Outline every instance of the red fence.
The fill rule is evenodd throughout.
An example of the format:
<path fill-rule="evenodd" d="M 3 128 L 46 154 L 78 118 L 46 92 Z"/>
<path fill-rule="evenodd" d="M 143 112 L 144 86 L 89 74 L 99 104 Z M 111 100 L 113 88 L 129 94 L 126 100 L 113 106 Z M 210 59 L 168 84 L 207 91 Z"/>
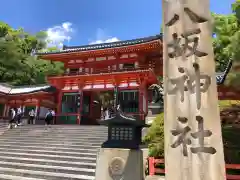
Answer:
<path fill-rule="evenodd" d="M 164 167 L 157 168 L 156 165 L 162 166 L 160 165 L 164 166 L 164 159 L 156 159 L 153 157 L 149 157 L 148 159 L 149 175 L 164 174 L 165 174 L 165 170 Z M 236 170 L 236 171 L 238 170 L 237 176 L 236 173 L 232 174 L 234 173 L 227 172 L 226 178 L 228 179 L 226 180 L 240 180 L 240 164 L 226 164 L 226 170 Z"/>

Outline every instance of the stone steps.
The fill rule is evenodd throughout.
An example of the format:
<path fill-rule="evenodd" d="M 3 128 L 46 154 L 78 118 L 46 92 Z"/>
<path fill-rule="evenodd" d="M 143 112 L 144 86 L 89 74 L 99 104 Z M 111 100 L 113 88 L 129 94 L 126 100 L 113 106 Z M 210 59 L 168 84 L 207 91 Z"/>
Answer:
<path fill-rule="evenodd" d="M 42 125 L 30 125 L 26 126 L 21 126 L 4 132 L 0 137 L 0 179 L 27 180 L 70 180 L 91 180 L 95 179 L 96 158 L 98 150 L 107 137 L 107 128 L 99 126 L 59 125 L 53 125 L 50 127 L 46 127 Z M 5 176 L 1 176 L 2 173 Z"/>
<path fill-rule="evenodd" d="M 98 146 L 95 147 L 97 148 L 91 149 L 86 149 L 82 148 L 81 150 L 81 146 L 77 148 L 71 147 L 73 148 L 69 147 L 64 147 L 58 146 L 60 147 L 52 146 L 40 146 L 42 147 L 36 146 L 27 145 L 23 146 L 19 146 L 14 144 L 12 145 L 3 144 L 2 146 L 1 144 L 1 148 L 18 149 L 26 149 L 26 148 L 30 150 L 39 150 L 54 151 L 58 150 L 59 151 L 81 152 L 92 152 L 96 153 L 98 150 Z"/>
<path fill-rule="evenodd" d="M 0 136 L 0 143 L 2 142 L 11 141 L 9 142 L 14 141 L 23 142 L 21 141 L 28 142 L 47 142 L 52 143 L 70 141 L 75 144 L 80 144 L 79 139 L 63 138 L 58 138 L 60 139 L 54 138 L 56 139 L 50 138 L 44 138 L 32 137 L 32 139 L 27 138 L 29 139 L 26 140 L 25 138 L 27 137 L 15 137 L 7 138 L 9 137 L 4 138 Z M 102 142 L 100 141 L 104 139 L 103 138 L 89 139 L 85 138 L 81 138 L 81 143 L 90 144 L 98 144 Z"/>
<path fill-rule="evenodd" d="M 8 121 L 0 119 L 0 135 L 1 135 L 7 131 L 8 129 Z"/>
<path fill-rule="evenodd" d="M 72 174 L 68 174 L 56 172 L 37 171 L 35 170 L 28 170 L 28 168 L 25 169 L 21 168 L 8 168 L 0 167 L 0 174 L 10 175 L 13 176 L 20 177 L 24 177 L 23 179 L 25 180 L 26 176 L 28 178 L 42 179 L 47 180 L 84 180 L 93 180 L 96 178 L 93 176 L 82 175 Z"/>
<path fill-rule="evenodd" d="M 68 140 L 67 142 L 63 141 L 45 141 L 47 140 L 43 141 L 39 140 L 34 141 L 33 139 L 24 141 L 25 140 L 16 140 L 12 139 L 9 141 L 6 139 L 2 140 L 0 140 L 0 144 L 2 143 L 6 144 L 8 143 L 12 143 L 16 142 L 16 144 L 25 145 L 33 144 L 46 145 L 46 146 L 51 145 L 59 144 L 63 146 L 73 146 L 71 145 L 86 147 L 86 146 L 89 147 L 95 146 L 100 147 L 101 143 L 102 142 L 89 142 L 85 141 L 84 143 L 84 140 L 81 144 L 81 141 L 76 142 L 72 142 Z"/>
<path fill-rule="evenodd" d="M 73 167 L 84 168 L 94 169 L 96 165 L 96 162 L 76 162 L 70 161 L 56 160 L 46 159 L 42 159 L 35 157 L 37 158 L 29 158 L 17 157 L 19 158 L 8 156 L 0 156 L 0 161 L 9 162 L 16 162 L 30 164 L 48 165 L 57 166 Z"/>
<path fill-rule="evenodd" d="M 108 129 L 104 126 L 100 126 L 96 125 L 97 126 L 88 125 L 90 126 L 86 125 L 52 125 L 48 126 L 40 125 L 22 125 L 24 126 L 19 126 L 23 129 L 29 129 L 27 130 L 31 129 L 32 126 L 35 130 L 38 129 L 43 129 L 41 128 L 45 127 L 49 128 L 54 127 L 54 130 L 65 129 L 65 128 L 69 130 L 82 130 L 80 129 L 84 130 L 93 129 L 99 130 L 104 129 Z"/>
<path fill-rule="evenodd" d="M 89 137 L 89 134 L 87 133 L 95 133 L 95 134 L 90 135 L 90 137 L 92 137 L 96 134 L 101 136 L 100 137 L 105 135 L 108 133 L 99 132 L 95 132 L 94 128 L 93 130 L 85 131 L 81 130 L 83 131 L 78 131 L 74 132 L 74 131 L 66 133 L 65 135 L 67 136 L 67 135 L 71 136 L 72 135 L 83 135 L 87 136 L 88 135 Z M 60 131 L 46 131 L 45 134 L 41 132 L 41 134 L 40 134 L 33 132 L 28 133 L 30 134 L 25 134 L 26 135 L 32 134 L 31 135 L 37 134 L 36 135 L 36 136 L 39 135 L 43 135 L 47 136 L 50 132 L 51 133 L 57 136 L 58 134 L 61 138 L 61 135 L 58 133 L 62 133 L 60 132 L 64 131 L 64 129 Z M 12 130 L 11 128 L 11 131 L 14 131 L 18 128 Z M 11 134 L 14 134 L 14 132 L 11 132 Z M 8 131 L 6 132 L 4 133 L 6 133 L 10 132 Z M 25 135 L 23 134 L 21 134 L 21 135 Z M 23 130 L 25 129 L 20 129 Z"/>
<path fill-rule="evenodd" d="M 39 171 L 49 172 L 70 174 L 74 174 L 79 175 L 77 174 L 86 175 L 94 176 L 95 170 L 96 169 L 84 168 L 70 167 L 56 166 L 48 165 L 30 164 L 24 163 L 12 162 L 8 162 L 0 161 L 0 163 L 1 167 L 8 168 L 20 169 L 25 168 L 28 170 Z"/>
<path fill-rule="evenodd" d="M 106 134 L 101 135 L 97 134 L 98 136 L 97 138 L 93 137 L 83 134 L 73 134 L 77 136 L 73 137 L 73 135 L 70 135 L 66 134 L 66 136 L 59 136 L 58 133 L 51 133 L 39 135 L 27 134 L 11 134 L 9 135 L 4 133 L 4 136 L 0 138 L 2 139 L 7 138 L 11 138 L 20 139 L 25 138 L 29 136 L 31 136 L 33 138 L 38 138 L 42 140 L 47 139 L 45 140 L 53 139 L 52 137 L 54 136 L 55 138 L 60 140 L 63 139 L 68 139 L 75 140 L 75 141 L 80 139 L 85 140 L 99 140 L 106 139 L 104 138 L 108 135 Z M 88 133 L 93 133 L 91 132 L 90 132 Z M 14 137 L 12 136 L 15 135 Z"/>
<path fill-rule="evenodd" d="M 36 143 L 32 142 L 24 143 L 24 141 L 22 142 L 17 141 L 13 141 L 9 142 L 10 141 L 5 141 L 4 144 L 2 143 L 4 142 L 0 142 L 1 147 L 2 145 L 2 144 L 4 145 L 9 145 L 9 146 L 13 145 L 25 147 L 33 145 L 38 146 L 41 148 L 42 147 L 60 147 L 58 148 L 64 147 L 62 148 L 67 147 L 79 148 L 86 149 L 91 148 L 95 149 L 93 148 L 97 148 L 101 147 L 99 145 L 83 144 L 78 145 L 74 144 L 69 143 L 71 142 L 66 143 L 62 142 L 64 143 L 59 143 L 55 144 L 55 143 L 48 144 L 47 142 L 43 143 Z"/>
<path fill-rule="evenodd" d="M 69 155 L 79 157 L 94 157 L 95 159 L 96 155 L 96 152 L 76 152 L 64 151 L 54 150 L 56 151 L 42 150 L 34 150 L 26 149 L 20 148 L 22 149 L 17 148 L 16 150 L 16 148 L 12 149 L 0 147 L 0 154 L 6 152 L 10 152 L 17 153 L 21 152 L 22 153 L 32 154 L 36 154 L 36 153 L 40 155 L 42 154 L 47 155 L 51 155 L 62 156 Z"/>
<path fill-rule="evenodd" d="M 45 179 L 33 178 L 29 178 L 16 176 L 1 174 L 0 175 L 1 179 L 4 180 L 43 180 Z"/>
<path fill-rule="evenodd" d="M 97 134 L 97 133 L 95 134 L 99 136 L 95 138 L 93 137 L 88 137 L 88 134 L 75 134 L 77 133 L 71 134 L 66 134 L 66 136 L 60 136 L 54 133 L 51 133 L 51 135 L 60 138 L 58 139 L 65 138 L 65 139 L 69 138 L 73 140 L 75 139 L 75 140 L 79 139 L 79 136 L 82 136 L 81 139 L 90 139 L 88 140 L 100 139 L 104 138 L 108 135 L 106 134 Z M 6 132 L 4 133 L 4 137 L 11 138 L 9 137 L 16 138 L 21 138 L 25 136 L 25 137 L 29 137 L 27 136 L 31 135 L 31 137 L 36 138 L 42 137 L 44 140 L 44 138 L 47 139 L 52 137 L 50 137 L 50 133 L 48 134 L 39 135 L 25 134 L 21 134 L 15 133 L 17 134 L 12 133 L 11 135 L 7 134 L 5 134 Z M 14 137 L 11 136 L 15 135 L 14 136 Z M 88 132 L 91 133 L 93 132 Z M 72 136 L 77 136 L 75 137 Z M 22 136 L 19 136 L 20 135 Z"/>
<path fill-rule="evenodd" d="M 2 156 L 6 155 L 4 156 L 18 157 L 35 158 L 35 157 L 42 158 L 52 159 L 53 160 L 57 158 L 57 159 L 62 160 L 69 161 L 80 162 L 84 160 L 84 162 L 95 162 L 96 158 L 97 157 L 88 157 L 90 156 L 84 157 L 79 157 L 67 155 L 51 155 L 47 154 L 31 153 L 16 152 L 12 152 L 11 150 L 7 151 L 0 151 L 0 153 Z"/>

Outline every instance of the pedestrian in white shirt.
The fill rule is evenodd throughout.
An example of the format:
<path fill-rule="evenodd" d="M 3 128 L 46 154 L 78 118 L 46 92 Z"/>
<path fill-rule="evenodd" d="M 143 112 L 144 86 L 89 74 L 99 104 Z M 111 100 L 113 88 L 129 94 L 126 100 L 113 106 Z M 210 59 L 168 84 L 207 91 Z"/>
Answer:
<path fill-rule="evenodd" d="M 29 113 L 28 125 L 29 124 L 33 124 L 33 121 L 35 117 L 35 112 L 33 108 Z"/>

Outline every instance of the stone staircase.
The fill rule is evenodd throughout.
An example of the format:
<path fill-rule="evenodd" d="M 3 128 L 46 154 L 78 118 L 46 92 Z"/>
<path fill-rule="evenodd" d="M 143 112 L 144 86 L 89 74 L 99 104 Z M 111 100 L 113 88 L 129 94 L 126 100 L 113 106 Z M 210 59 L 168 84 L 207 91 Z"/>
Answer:
<path fill-rule="evenodd" d="M 0 135 L 1 135 L 6 131 L 8 130 L 8 126 L 9 122 L 8 124 L 9 121 L 4 119 L 0 119 Z"/>
<path fill-rule="evenodd" d="M 90 126 L 68 125 L 54 125 L 48 128 L 42 125 L 30 125 L 26 126 L 22 126 L 15 129 L 8 130 L 0 136 L 0 179 L 3 180 L 59 180 L 63 179 L 66 180 L 94 180 L 95 178 L 96 158 L 98 150 L 102 142 L 106 140 L 107 136 L 107 128 L 102 126 Z"/>

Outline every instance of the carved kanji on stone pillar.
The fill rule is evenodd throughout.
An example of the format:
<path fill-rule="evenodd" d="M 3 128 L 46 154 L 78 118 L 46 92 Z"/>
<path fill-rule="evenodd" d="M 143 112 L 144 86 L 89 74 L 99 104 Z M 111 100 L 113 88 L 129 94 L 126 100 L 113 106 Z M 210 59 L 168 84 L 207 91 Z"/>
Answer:
<path fill-rule="evenodd" d="M 163 17 L 164 25 L 163 29 L 164 33 L 163 43 L 164 49 L 164 85 L 165 89 L 164 98 L 164 114 L 165 158 L 166 180 L 185 180 L 189 179 L 200 180 L 225 180 L 225 168 L 219 111 L 218 106 L 217 91 L 215 73 L 215 64 L 212 45 L 211 18 L 211 14 L 209 10 L 209 0 L 162 0 L 163 4 Z"/>

